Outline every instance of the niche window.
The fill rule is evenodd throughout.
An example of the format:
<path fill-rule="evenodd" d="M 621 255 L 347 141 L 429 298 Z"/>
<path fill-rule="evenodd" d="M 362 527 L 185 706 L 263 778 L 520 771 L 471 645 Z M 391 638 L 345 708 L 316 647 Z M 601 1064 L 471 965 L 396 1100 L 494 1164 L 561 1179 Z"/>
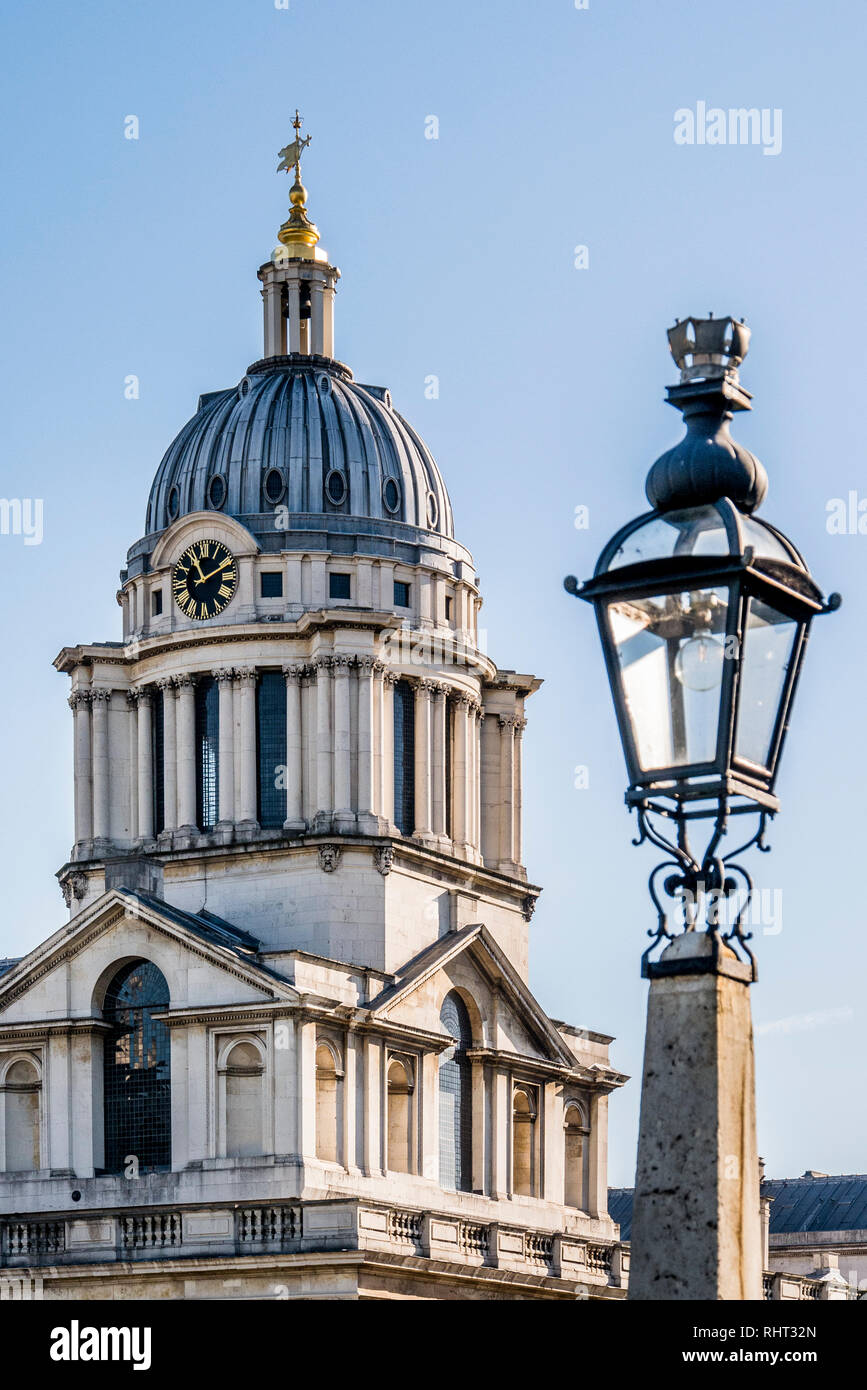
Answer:
<path fill-rule="evenodd" d="M 526 1196 L 538 1196 L 539 1145 L 538 1140 L 538 1098 L 535 1088 L 520 1086 L 514 1090 L 512 1122 L 513 1176 L 512 1188 L 515 1195 Z"/>
<path fill-rule="evenodd" d="M 408 1173 L 412 1171 L 412 1146 L 413 1070 L 412 1064 L 409 1058 L 389 1057 L 387 1076 L 387 1170 Z"/>
<path fill-rule="evenodd" d="M 220 1079 L 224 1089 L 225 1157 L 243 1157 L 261 1155 L 264 1150 L 264 1080 L 265 1070 L 263 1052 L 254 1040 L 242 1040 L 231 1045 L 220 1071 Z"/>
<path fill-rule="evenodd" d="M 163 598 L 162 589 L 153 589 L 151 593 L 151 615 L 154 617 L 160 616 L 163 611 Z"/>
<path fill-rule="evenodd" d="M 0 1169 L 9 1173 L 33 1172 L 40 1168 L 41 1119 L 40 1114 L 42 1081 L 39 1067 L 34 1057 L 18 1057 L 0 1066 L 0 1111 L 2 1115 Z"/>
<path fill-rule="evenodd" d="M 566 1205 L 581 1210 L 586 1210 L 586 1137 L 588 1133 L 580 1107 L 575 1103 L 566 1105 L 564 1120 L 564 1155 L 565 1181 L 564 1200 Z"/>
<path fill-rule="evenodd" d="M 339 1106 L 341 1073 L 338 1050 L 331 1042 L 319 1041 L 316 1050 L 316 1154 L 318 1158 L 330 1162 L 339 1162 Z"/>

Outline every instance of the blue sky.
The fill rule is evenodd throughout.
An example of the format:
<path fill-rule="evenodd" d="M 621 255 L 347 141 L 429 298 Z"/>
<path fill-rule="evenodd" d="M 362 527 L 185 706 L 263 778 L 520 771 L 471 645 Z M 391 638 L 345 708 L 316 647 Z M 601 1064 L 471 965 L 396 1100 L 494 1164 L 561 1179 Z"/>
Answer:
<path fill-rule="evenodd" d="M 474 552 L 482 579 L 489 652 L 498 663 L 546 678 L 530 705 L 526 745 L 526 863 L 545 891 L 532 923 L 531 985 L 553 1016 L 618 1035 L 613 1060 L 636 1080 L 611 1103 L 611 1181 L 632 1181 L 646 990 L 637 969 L 652 914 L 644 887 L 653 852 L 634 848 L 622 796 L 625 778 L 591 613 L 562 593 L 563 574 L 587 575 L 610 532 L 643 508 L 645 471 L 681 430 L 662 393 L 674 376 L 663 331 L 689 312 L 745 315 L 754 340 L 741 376 L 756 402 L 735 433 L 767 465 L 771 487 L 762 514 L 793 536 L 824 588 L 844 591 L 842 611 L 816 624 L 784 760 L 772 855 L 752 859 L 759 886 L 782 895 L 782 931 L 757 938 L 761 977 L 752 997 L 758 1036 L 759 1145 L 772 1175 L 865 1170 L 867 1122 L 862 1096 L 866 910 L 855 877 L 862 863 L 865 536 L 827 533 L 829 499 L 867 494 L 860 398 L 864 369 L 864 7 L 853 2 L 657 3 L 563 0 L 348 4 L 348 0 L 239 0 L 54 4 L 6 9 L 2 24 L 2 360 L 2 496 L 44 498 L 44 543 L 0 534 L 0 610 L 6 662 L 0 693 L 4 780 L 0 829 L 6 847 L 0 952 L 18 956 L 64 920 L 55 874 L 72 842 L 71 716 L 52 659 L 63 645 L 121 635 L 115 591 L 127 548 L 143 532 L 146 492 L 164 450 L 204 392 L 234 384 L 262 351 L 257 271 L 286 212 L 287 181 L 273 172 L 296 104 L 314 137 L 304 167 L 312 215 L 341 271 L 336 350 L 361 380 L 385 385 L 434 450 L 451 491 L 458 535 Z M 674 112 L 698 104 L 782 111 L 782 148 L 674 144 Z M 576 505 L 589 506 L 590 529 L 574 530 Z M 139 117 L 140 139 L 124 140 L 125 116 Z M 124 399 L 127 375 L 140 377 L 140 399 Z M 440 377 L 439 399 L 424 398 L 427 375 Z M 589 788 L 573 788 L 577 764 L 588 766 Z M 588 247 L 589 268 L 575 269 L 575 246 Z M 439 118 L 439 139 L 424 139 L 429 115 Z"/>

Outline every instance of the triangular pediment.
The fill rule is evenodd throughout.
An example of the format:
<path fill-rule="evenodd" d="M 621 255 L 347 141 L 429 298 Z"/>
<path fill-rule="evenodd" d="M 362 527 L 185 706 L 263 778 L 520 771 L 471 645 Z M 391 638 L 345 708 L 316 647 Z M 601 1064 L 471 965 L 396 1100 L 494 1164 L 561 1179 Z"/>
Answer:
<path fill-rule="evenodd" d="M 257 961 L 254 938 L 207 913 L 188 913 L 149 895 L 116 888 L 108 892 L 0 976 L 0 1025 L 29 1021 L 91 1016 L 98 1007 L 100 990 L 124 963 L 139 958 L 152 961 L 163 973 L 169 986 L 170 1008 L 201 1008 L 286 1001 L 295 1004 L 300 996 L 290 983 Z"/>
<path fill-rule="evenodd" d="M 574 1068 L 577 1063 L 560 1034 L 484 924 L 474 924 L 448 934 L 407 963 L 398 973 L 396 980 L 369 1003 L 373 1019 L 432 1032 L 443 1032 L 438 1017 L 446 994 L 455 988 L 466 1001 L 473 1026 L 475 1045 L 545 1063 Z"/>

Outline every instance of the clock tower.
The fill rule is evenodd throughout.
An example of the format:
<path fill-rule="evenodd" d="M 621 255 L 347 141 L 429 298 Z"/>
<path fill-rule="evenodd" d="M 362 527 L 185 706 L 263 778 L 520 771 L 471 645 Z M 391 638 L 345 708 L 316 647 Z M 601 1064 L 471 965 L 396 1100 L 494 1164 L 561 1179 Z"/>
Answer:
<path fill-rule="evenodd" d="M 471 554 L 455 536 L 451 504 L 436 462 L 385 386 L 362 384 L 334 353 L 334 302 L 339 273 L 322 247 L 299 172 L 304 142 L 296 115 L 295 140 L 281 152 L 281 166 L 291 175 L 290 209 L 271 259 L 258 270 L 264 313 L 264 352 L 232 387 L 205 393 L 159 464 L 148 501 L 145 534 L 131 546 L 121 577 L 122 640 L 64 648 L 55 665 L 71 677 L 75 759 L 75 838 L 59 879 L 73 917 L 113 887 L 142 891 L 183 910 L 216 913 L 255 935 L 271 951 L 298 949 L 388 971 L 453 929 L 481 919 L 525 975 L 527 927 L 538 891 L 528 883 L 521 856 L 521 757 L 525 699 L 540 685 L 534 677 L 501 669 L 478 647 L 480 592 Z"/>

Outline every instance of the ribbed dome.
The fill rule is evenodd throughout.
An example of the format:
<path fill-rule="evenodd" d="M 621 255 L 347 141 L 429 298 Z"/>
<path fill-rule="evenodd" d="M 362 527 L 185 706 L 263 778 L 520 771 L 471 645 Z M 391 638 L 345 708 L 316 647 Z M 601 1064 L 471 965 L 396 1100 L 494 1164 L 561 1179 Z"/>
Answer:
<path fill-rule="evenodd" d="M 277 507 L 286 507 L 291 531 L 292 516 L 329 515 L 366 518 L 404 524 L 453 538 L 453 517 L 447 491 L 433 458 L 423 441 L 393 408 L 387 389 L 356 384 L 349 369 L 329 358 L 294 354 L 269 358 L 250 367 L 238 387 L 202 396 L 198 411 L 172 442 L 159 467 L 149 496 L 146 533 L 157 533 L 185 514 L 211 509 L 233 515 L 258 533 Z"/>

